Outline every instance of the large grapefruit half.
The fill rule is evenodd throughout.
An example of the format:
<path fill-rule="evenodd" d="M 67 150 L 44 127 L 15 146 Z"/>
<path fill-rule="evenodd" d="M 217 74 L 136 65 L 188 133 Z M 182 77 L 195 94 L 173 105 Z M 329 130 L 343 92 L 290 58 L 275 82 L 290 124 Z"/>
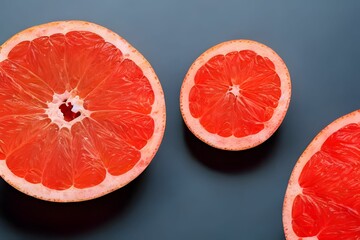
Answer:
<path fill-rule="evenodd" d="M 278 129 L 284 118 L 289 105 L 291 93 L 291 85 L 289 72 L 283 60 L 270 48 L 260 43 L 249 40 L 234 40 L 221 43 L 209 49 L 199 56 L 192 65 L 184 79 L 180 94 L 180 107 L 184 121 L 191 132 L 204 142 L 216 148 L 227 150 L 242 150 L 254 147 L 265 141 Z"/>
<path fill-rule="evenodd" d="M 286 238 L 290 240 L 296 239 L 343 240 L 356 240 L 360 239 L 360 109 L 342 117 L 333 122 L 320 132 L 305 150 L 298 160 L 294 168 L 289 181 L 284 201 L 283 210 L 283 221 Z"/>
<path fill-rule="evenodd" d="M 16 34 L 0 47 L 0 175 L 10 184 L 22 192 L 41 199 L 60 202 L 79 201 L 96 198 L 122 187 L 134 179 L 148 166 L 158 149 L 163 136 L 165 125 L 165 108 L 164 95 L 159 81 L 153 69 L 145 58 L 125 40 L 113 32 L 96 24 L 82 21 L 60 21 L 33 27 Z"/>

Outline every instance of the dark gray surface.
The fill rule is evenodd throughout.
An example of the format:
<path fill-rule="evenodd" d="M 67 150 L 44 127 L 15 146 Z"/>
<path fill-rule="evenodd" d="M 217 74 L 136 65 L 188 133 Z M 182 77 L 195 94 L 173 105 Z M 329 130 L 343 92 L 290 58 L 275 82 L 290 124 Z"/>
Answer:
<path fill-rule="evenodd" d="M 359 95 L 360 77 L 360 27 L 360 1 L 237 1 L 187 1 L 183 0 L 101 1 L 24 1 L 2 0 L 0 4 L 0 43 L 4 42 L 14 34 L 28 27 L 55 20 L 76 19 L 91 21 L 109 28 L 125 38 L 149 60 L 157 73 L 165 93 L 167 108 L 167 127 L 161 147 L 153 162 L 141 176 L 125 188 L 99 199 L 78 204 L 57 204 L 40 201 L 19 193 L 1 180 L 0 184 L 0 239 L 37 239 L 42 238 L 115 239 L 243 239 L 247 240 L 284 239 L 281 217 L 283 199 L 289 176 L 296 161 L 307 145 L 320 130 L 335 119 L 360 107 Z M 272 47 L 285 61 L 292 77 L 293 91 L 292 99 L 288 113 L 278 132 L 264 144 L 252 150 L 241 152 L 224 152 L 210 148 L 193 137 L 183 124 L 179 109 L 179 93 L 182 80 L 190 65 L 197 56 L 208 48 L 223 41 L 240 38 L 253 39 Z"/>

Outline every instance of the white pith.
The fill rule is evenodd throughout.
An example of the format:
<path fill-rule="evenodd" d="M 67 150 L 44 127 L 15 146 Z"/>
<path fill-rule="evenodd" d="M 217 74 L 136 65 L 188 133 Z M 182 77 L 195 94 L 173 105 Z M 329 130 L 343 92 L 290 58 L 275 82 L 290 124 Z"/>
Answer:
<path fill-rule="evenodd" d="M 54 124 L 58 125 L 60 129 L 62 128 L 66 128 L 71 129 L 71 128 L 75 123 L 80 122 L 86 117 L 90 117 L 91 111 L 85 109 L 83 105 L 84 101 L 77 96 L 72 96 L 74 95 L 70 93 L 72 92 L 65 91 L 64 93 L 60 94 L 54 93 L 52 102 L 47 103 L 48 107 L 45 111 L 45 112 Z M 70 121 L 66 121 L 63 114 L 60 109 L 60 106 L 65 103 L 67 106 L 69 103 L 73 106 L 71 110 L 71 111 L 75 113 L 80 112 L 80 116 Z"/>
<path fill-rule="evenodd" d="M 234 95 L 236 97 L 238 97 L 240 94 L 240 86 L 238 85 L 234 85 L 230 87 L 229 88 L 228 93 L 230 93 Z"/>

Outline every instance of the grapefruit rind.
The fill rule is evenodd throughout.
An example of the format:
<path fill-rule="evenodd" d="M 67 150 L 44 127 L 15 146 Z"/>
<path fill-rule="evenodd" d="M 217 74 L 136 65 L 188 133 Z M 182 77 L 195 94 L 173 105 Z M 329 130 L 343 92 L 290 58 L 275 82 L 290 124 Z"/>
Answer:
<path fill-rule="evenodd" d="M 233 40 L 221 43 L 207 50 L 196 59 L 188 71 L 185 77 L 181 88 L 180 97 L 180 109 L 185 123 L 191 132 L 201 140 L 211 146 L 219 149 L 237 151 L 252 148 L 262 143 L 272 136 L 282 122 L 289 106 L 291 95 L 291 84 L 289 72 L 284 62 L 275 51 L 263 44 L 252 40 L 242 40 Z M 192 117 L 189 106 L 189 94 L 191 89 L 194 85 L 195 76 L 198 70 L 213 57 L 217 55 L 224 55 L 230 52 L 244 50 L 251 50 L 260 56 L 269 58 L 274 63 L 276 71 L 281 81 L 281 96 L 277 106 L 270 120 L 264 123 L 264 129 L 256 134 L 238 138 L 234 136 L 222 137 L 216 134 L 209 133 L 200 123 L 199 119 Z"/>
<path fill-rule="evenodd" d="M 155 123 L 153 135 L 148 141 L 147 145 L 143 147 L 140 151 L 142 157 L 132 169 L 125 173 L 119 176 L 113 176 L 107 173 L 105 179 L 99 185 L 83 189 L 79 189 L 74 187 L 64 190 L 56 190 L 48 188 L 40 184 L 29 183 L 24 179 L 18 177 L 10 171 L 4 160 L 0 160 L 0 174 L 3 179 L 15 188 L 28 195 L 44 200 L 58 202 L 77 202 L 97 198 L 120 188 L 126 185 L 142 173 L 150 163 L 154 157 L 161 143 L 164 134 L 166 121 L 166 115 L 164 94 L 160 83 L 155 72 L 149 62 L 145 59 L 143 55 L 139 52 L 123 38 L 110 30 L 97 24 L 83 21 L 73 20 L 68 21 L 61 21 L 48 23 L 32 27 L 22 31 L 12 37 L 3 44 L 0 48 L 0 62 L 6 59 L 10 51 L 18 44 L 24 41 L 29 41 L 42 36 L 49 36 L 53 34 L 60 33 L 65 34 L 71 31 L 89 31 L 99 35 L 107 42 L 112 44 L 122 51 L 124 58 L 133 60 L 141 69 L 151 85 L 155 98 L 150 115 L 154 120 Z"/>
<path fill-rule="evenodd" d="M 349 124 L 354 123 L 360 123 L 360 110 L 355 110 L 357 111 L 352 112 L 337 119 L 324 128 L 311 142 L 302 154 L 296 163 L 294 167 L 289 180 L 287 189 L 285 195 L 283 206 L 283 216 L 282 214 L 285 235 L 287 239 L 302 239 L 293 231 L 292 226 L 292 208 L 295 197 L 302 193 L 302 189 L 298 182 L 298 180 L 304 167 L 314 154 L 319 151 L 324 143 L 331 135 L 339 130 L 343 127 Z M 302 238 L 305 239 L 317 239 L 317 237 L 315 236 L 311 238 Z"/>

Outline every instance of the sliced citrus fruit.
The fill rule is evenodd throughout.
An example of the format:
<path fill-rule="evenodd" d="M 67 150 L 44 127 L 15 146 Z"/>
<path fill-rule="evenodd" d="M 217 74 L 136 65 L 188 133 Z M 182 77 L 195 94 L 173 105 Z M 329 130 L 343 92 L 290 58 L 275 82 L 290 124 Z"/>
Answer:
<path fill-rule="evenodd" d="M 326 240 L 349 239 L 360 239 L 360 109 L 340 118 L 329 125 L 319 133 L 306 149 L 297 162 L 291 175 L 284 200 L 283 211 L 283 221 L 285 234 L 287 239 L 322 239 Z"/>
<path fill-rule="evenodd" d="M 96 24 L 82 21 L 60 21 L 33 27 L 17 34 L 0 47 L 0 174 L 7 182 L 26 194 L 45 200 L 64 202 L 92 199 L 104 195 L 125 185 L 134 179 L 148 166 L 158 149 L 163 136 L 165 125 L 165 108 L 164 95 L 159 81 L 149 62 L 133 47 L 125 40 L 113 32 Z"/>
<path fill-rule="evenodd" d="M 291 93 L 291 84 L 288 70 L 282 59 L 270 48 L 257 42 L 249 40 L 234 40 L 219 44 L 211 48 L 198 57 L 190 68 L 182 84 L 180 96 L 181 113 L 187 126 L 193 134 L 206 143 L 217 148 L 227 150 L 241 150 L 254 147 L 265 141 L 277 130 L 284 118 L 289 105 Z"/>

